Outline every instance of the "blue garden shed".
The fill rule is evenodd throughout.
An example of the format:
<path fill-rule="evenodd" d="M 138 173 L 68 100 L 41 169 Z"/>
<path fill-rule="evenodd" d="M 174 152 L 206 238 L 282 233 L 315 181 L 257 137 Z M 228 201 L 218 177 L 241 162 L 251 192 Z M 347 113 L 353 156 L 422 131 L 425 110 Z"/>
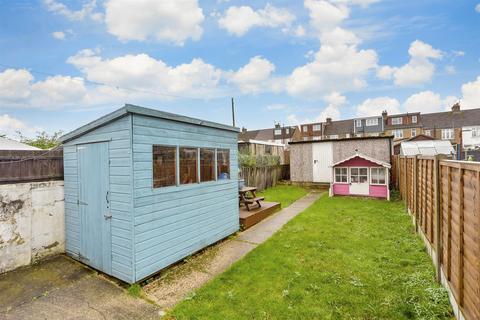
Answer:
<path fill-rule="evenodd" d="M 237 231 L 239 227 L 237 143 L 238 128 L 131 105 L 126 106 L 83 126 L 61 138 L 64 148 L 65 219 L 66 227 L 66 251 L 68 255 L 99 270 L 129 283 L 140 281 L 167 266 Z"/>

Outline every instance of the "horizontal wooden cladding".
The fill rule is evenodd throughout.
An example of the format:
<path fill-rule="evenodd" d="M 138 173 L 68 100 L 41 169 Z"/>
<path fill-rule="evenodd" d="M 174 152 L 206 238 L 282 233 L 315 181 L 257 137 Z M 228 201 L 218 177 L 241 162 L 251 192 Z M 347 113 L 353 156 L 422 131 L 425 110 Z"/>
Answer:
<path fill-rule="evenodd" d="M 417 223 L 435 250 L 441 250 L 439 254 L 441 267 L 447 278 L 448 284 L 457 303 L 467 320 L 474 319 L 480 319 L 480 163 L 474 162 L 443 160 L 433 157 L 400 157 L 395 158 L 395 164 L 401 196 L 406 202 L 408 209 L 413 213 L 418 212 Z M 438 185 L 440 186 L 438 195 L 439 203 L 439 224 L 435 223 L 435 192 L 435 169 L 435 163 L 438 167 Z M 439 245 L 435 246 L 435 238 L 430 236 L 439 231 Z M 412 174 L 415 178 L 411 179 Z"/>

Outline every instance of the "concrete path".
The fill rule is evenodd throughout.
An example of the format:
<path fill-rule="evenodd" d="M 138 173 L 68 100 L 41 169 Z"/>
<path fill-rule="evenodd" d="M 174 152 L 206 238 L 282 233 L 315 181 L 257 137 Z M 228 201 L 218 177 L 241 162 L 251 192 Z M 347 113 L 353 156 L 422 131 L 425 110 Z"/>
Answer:
<path fill-rule="evenodd" d="M 30 267 L 23 268 L 0 275 L 0 319 L 10 320 L 17 319 L 123 319 L 160 319 L 159 307 L 142 299 L 129 296 L 124 289 L 85 266 L 67 257 L 62 255 Z"/>
<path fill-rule="evenodd" d="M 271 216 L 235 237 L 210 248 L 204 252 L 190 258 L 185 263 L 174 266 L 170 268 L 158 279 L 153 281 L 144 287 L 147 296 L 154 301 L 163 309 L 170 308 L 196 289 L 200 287 L 215 276 L 225 270 L 271 236 L 290 220 L 310 206 L 315 201 L 321 196 L 321 193 L 311 193 L 291 204 L 290 206 Z"/>

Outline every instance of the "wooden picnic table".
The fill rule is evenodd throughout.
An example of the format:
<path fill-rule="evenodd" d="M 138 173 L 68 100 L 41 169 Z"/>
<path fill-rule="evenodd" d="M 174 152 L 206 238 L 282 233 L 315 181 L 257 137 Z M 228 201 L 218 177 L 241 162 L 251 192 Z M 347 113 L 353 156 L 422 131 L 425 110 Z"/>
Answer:
<path fill-rule="evenodd" d="M 244 187 L 241 189 L 239 189 L 239 205 L 244 204 L 248 211 L 250 211 L 250 209 L 249 205 L 256 203 L 257 203 L 258 207 L 261 207 L 261 203 L 264 199 L 264 197 L 258 197 L 256 196 L 256 192 L 257 188 L 255 187 Z"/>

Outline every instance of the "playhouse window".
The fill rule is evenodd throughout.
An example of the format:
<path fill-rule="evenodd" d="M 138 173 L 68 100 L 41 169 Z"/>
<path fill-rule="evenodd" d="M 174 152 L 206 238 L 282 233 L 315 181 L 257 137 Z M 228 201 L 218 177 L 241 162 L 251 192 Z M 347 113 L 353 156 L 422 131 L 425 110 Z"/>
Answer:
<path fill-rule="evenodd" d="M 200 151 L 200 181 L 202 182 L 211 181 L 215 180 L 215 151 L 216 150 L 212 149 L 201 148 Z"/>
<path fill-rule="evenodd" d="M 371 168 L 371 184 L 385 184 L 386 180 L 385 173 L 385 168 L 381 167 L 377 168 Z"/>
<path fill-rule="evenodd" d="M 348 168 L 335 168 L 335 182 L 338 183 L 347 183 L 348 181 Z"/>
<path fill-rule="evenodd" d="M 351 183 L 364 183 L 368 181 L 368 169 L 366 168 L 351 168 L 350 171 L 350 175 Z"/>
<path fill-rule="evenodd" d="M 218 178 L 219 180 L 224 179 L 229 179 L 230 177 L 230 150 L 228 149 L 217 149 L 217 172 Z"/>
<path fill-rule="evenodd" d="M 180 183 L 185 184 L 198 183 L 197 164 L 197 158 L 198 148 L 193 148 L 179 147 L 180 173 Z"/>
<path fill-rule="evenodd" d="M 154 188 L 170 186 L 176 185 L 176 147 L 167 146 L 163 146 L 153 145 L 153 186 Z"/>

